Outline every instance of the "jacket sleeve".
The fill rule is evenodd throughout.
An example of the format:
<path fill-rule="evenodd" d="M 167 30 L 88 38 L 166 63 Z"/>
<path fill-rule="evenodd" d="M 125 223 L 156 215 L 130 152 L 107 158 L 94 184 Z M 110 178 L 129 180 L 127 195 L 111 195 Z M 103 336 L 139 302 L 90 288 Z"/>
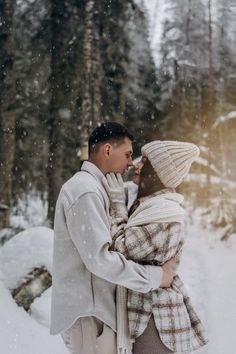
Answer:
<path fill-rule="evenodd" d="M 147 260 L 148 255 L 152 254 L 153 252 L 157 252 L 160 246 L 160 242 L 166 237 L 167 231 L 163 228 L 164 224 L 147 224 L 149 225 L 134 226 L 122 231 L 122 228 L 117 229 L 117 233 L 114 235 L 112 249 L 118 251 L 124 255 L 128 258 L 136 261 Z"/>
<path fill-rule="evenodd" d="M 142 261 L 147 260 L 150 254 L 161 254 L 166 253 L 169 247 L 170 239 L 172 235 L 180 232 L 180 223 L 156 223 L 131 227 L 124 229 L 127 222 L 126 213 L 123 206 L 117 204 L 113 206 L 112 215 L 113 219 L 112 224 L 112 234 L 113 242 L 111 248 L 123 254 L 127 258 L 136 261 Z M 177 254 L 178 263 L 181 252 L 183 243 L 180 242 Z"/>
<path fill-rule="evenodd" d="M 65 210 L 66 218 L 66 222 L 70 236 L 82 259 L 87 269 L 95 275 L 108 281 L 128 288 L 140 292 L 145 293 L 150 291 L 159 287 L 162 279 L 162 271 L 161 267 L 147 266 L 142 266 L 130 260 L 127 260 L 122 254 L 110 250 L 112 240 L 110 232 L 110 226 L 104 206 L 102 198 L 95 192 L 89 192 L 84 194 L 69 208 Z"/>

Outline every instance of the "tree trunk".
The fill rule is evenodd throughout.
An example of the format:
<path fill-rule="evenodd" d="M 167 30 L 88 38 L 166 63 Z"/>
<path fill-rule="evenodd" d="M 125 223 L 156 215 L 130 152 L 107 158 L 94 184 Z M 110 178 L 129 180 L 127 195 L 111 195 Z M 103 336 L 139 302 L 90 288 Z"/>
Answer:
<path fill-rule="evenodd" d="M 209 105 L 210 109 L 212 108 L 213 100 L 213 70 L 212 51 L 212 29 L 211 10 L 211 0 L 208 0 L 208 63 L 209 61 L 208 70 L 208 89 L 209 101 Z"/>
<path fill-rule="evenodd" d="M 81 131 L 80 142 L 81 154 L 80 159 L 85 161 L 88 157 L 88 139 L 91 129 L 97 126 L 100 121 L 101 111 L 100 107 L 101 97 L 100 89 L 101 81 L 100 71 L 101 66 L 100 61 L 99 34 L 96 30 L 95 19 L 95 0 L 87 0 L 85 7 L 85 29 L 83 50 L 84 52 L 84 89 L 82 101 L 81 122 Z"/>
<path fill-rule="evenodd" d="M 51 96 L 49 112 L 49 118 L 47 123 L 49 136 L 49 148 L 47 172 L 48 180 L 48 220 L 52 223 L 53 221 L 56 202 L 62 183 L 63 161 L 63 119 L 62 112 L 66 105 L 66 93 L 65 82 L 66 78 L 65 69 L 65 62 L 64 57 L 66 53 L 64 53 L 65 49 L 65 27 L 68 20 L 66 3 L 59 0 L 53 0 L 51 4 L 51 73 L 49 83 Z"/>
<path fill-rule="evenodd" d="M 212 30 L 211 9 L 211 0 L 208 0 L 208 123 L 207 125 L 209 130 L 211 129 L 213 121 L 213 114 L 214 116 L 213 107 L 213 77 L 212 44 Z M 210 205 L 211 191 L 211 165 L 213 161 L 212 156 L 213 143 L 212 134 L 209 134 L 208 143 L 208 166 L 206 178 L 207 178 L 207 205 Z"/>
<path fill-rule="evenodd" d="M 13 53 L 14 47 L 14 30 L 13 17 L 15 1 L 11 0 L 2 0 L 0 4 L 0 20 L 1 24 L 0 39 L 0 204 L 5 205 L 9 208 L 4 211 L 0 212 L 0 228 L 7 227 L 9 226 L 10 222 L 9 218 L 12 193 L 12 171 L 15 153 L 15 113 L 14 109 L 15 99 L 15 78 L 14 57 Z"/>
<path fill-rule="evenodd" d="M 100 43 L 100 39 L 98 31 L 95 30 L 94 45 L 93 66 L 93 81 L 92 79 L 93 85 L 94 96 L 93 99 L 93 128 L 94 128 L 100 123 L 101 117 L 101 79 L 102 81 L 101 74 L 101 69 L 102 65 L 101 62 Z"/>
<path fill-rule="evenodd" d="M 52 284 L 52 278 L 50 273 L 43 267 L 39 268 L 34 268 L 34 270 L 28 274 L 25 280 L 14 289 L 11 292 L 14 299 L 18 306 L 22 307 L 27 311 L 29 310 L 31 305 L 36 298 L 42 295 L 43 292 L 49 288 Z"/>

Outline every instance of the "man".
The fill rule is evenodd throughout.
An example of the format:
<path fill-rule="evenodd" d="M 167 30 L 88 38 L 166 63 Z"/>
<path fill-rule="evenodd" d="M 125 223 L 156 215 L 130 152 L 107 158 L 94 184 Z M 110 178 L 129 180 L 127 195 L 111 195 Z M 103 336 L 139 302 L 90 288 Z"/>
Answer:
<path fill-rule="evenodd" d="M 108 122 L 97 127 L 91 135 L 89 141 L 89 160 L 83 163 L 81 171 L 77 173 L 63 185 L 56 205 L 53 267 L 52 276 L 53 280 L 52 297 L 51 334 L 61 333 L 66 345 L 72 354 L 116 354 L 116 342 L 115 338 L 116 324 L 115 292 L 117 284 L 144 293 L 162 286 L 169 286 L 173 278 L 174 274 L 170 263 L 163 267 L 143 266 L 125 259 L 123 255 L 109 250 L 111 243 L 110 226 L 111 228 L 110 203 L 102 182 L 104 175 L 110 172 L 123 173 L 132 165 L 132 144 L 133 138 L 126 128 L 117 123 Z"/>

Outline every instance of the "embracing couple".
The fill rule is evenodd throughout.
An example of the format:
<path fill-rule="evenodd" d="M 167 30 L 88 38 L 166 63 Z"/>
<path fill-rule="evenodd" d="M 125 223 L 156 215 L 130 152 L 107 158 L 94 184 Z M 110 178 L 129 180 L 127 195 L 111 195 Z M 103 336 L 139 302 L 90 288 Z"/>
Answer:
<path fill-rule="evenodd" d="M 134 167 L 133 183 L 139 184 L 137 198 L 128 212 L 126 204 L 126 196 L 121 175 L 132 165 L 132 150 L 133 135 L 123 126 L 112 121 L 101 125 L 94 130 L 89 139 L 89 159 L 83 163 L 81 170 L 63 185 L 56 205 L 52 280 L 51 334 L 60 333 L 70 353 L 77 354 L 149 354 L 190 353 L 206 344 L 207 340 L 204 328 L 192 305 L 183 283 L 178 275 L 177 270 L 184 242 L 183 227 L 184 219 L 183 196 L 175 191 L 188 173 L 192 163 L 200 153 L 198 147 L 191 143 L 172 141 L 153 141 L 143 146 L 141 159 Z"/>

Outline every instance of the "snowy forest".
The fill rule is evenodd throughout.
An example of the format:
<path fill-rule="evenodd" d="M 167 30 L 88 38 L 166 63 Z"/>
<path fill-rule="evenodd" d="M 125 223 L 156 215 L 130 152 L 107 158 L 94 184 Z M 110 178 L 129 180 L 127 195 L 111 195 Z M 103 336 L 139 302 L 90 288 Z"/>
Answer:
<path fill-rule="evenodd" d="M 90 132 L 103 121 L 114 121 L 124 124 L 135 136 L 134 157 L 140 156 L 140 147 L 151 140 L 176 140 L 192 142 L 199 146 L 201 153 L 181 189 L 185 197 L 185 206 L 188 212 L 186 220 L 186 245 L 180 270 L 209 333 L 209 344 L 197 353 L 202 354 L 234 354 L 236 350 L 236 283 L 235 279 L 236 221 L 236 2 L 232 0 L 96 0 L 0 0 L 0 330 L 1 354 L 67 354 L 60 336 L 52 337 L 49 333 L 53 221 L 55 205 L 62 184 L 79 170 Z M 132 195 L 131 182 L 127 179 L 127 184 Z"/>

